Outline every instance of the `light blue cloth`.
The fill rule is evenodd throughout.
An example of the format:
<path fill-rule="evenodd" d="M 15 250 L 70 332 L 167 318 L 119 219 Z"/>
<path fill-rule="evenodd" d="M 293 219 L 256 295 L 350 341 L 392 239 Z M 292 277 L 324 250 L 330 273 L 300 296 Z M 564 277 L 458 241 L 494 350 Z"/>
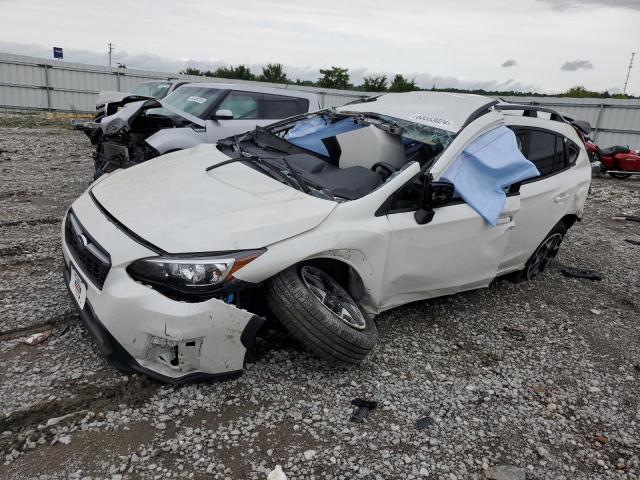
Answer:
<path fill-rule="evenodd" d="M 352 118 L 345 118 L 329 124 L 328 119 L 316 116 L 299 121 L 284 137 L 293 144 L 328 157 L 329 153 L 321 139 L 335 136 L 340 134 L 359 129 L 365 127 L 355 123 Z"/>
<path fill-rule="evenodd" d="M 461 198 L 481 215 L 489 225 L 495 226 L 497 219 L 504 207 L 506 199 L 505 187 L 540 175 L 535 165 L 523 156 L 518 147 L 515 135 L 508 127 L 501 126 L 482 135 L 472 142 L 444 173 L 442 179 L 453 183 L 455 190 L 455 195 Z"/>

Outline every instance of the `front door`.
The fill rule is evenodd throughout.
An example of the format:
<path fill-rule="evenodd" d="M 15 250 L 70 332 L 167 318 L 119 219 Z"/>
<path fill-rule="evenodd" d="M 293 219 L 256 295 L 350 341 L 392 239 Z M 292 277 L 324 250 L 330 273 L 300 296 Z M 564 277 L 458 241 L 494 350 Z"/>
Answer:
<path fill-rule="evenodd" d="M 458 200 L 449 205 L 435 209 L 434 219 L 429 224 L 421 225 L 416 223 L 413 210 L 395 213 L 391 210 L 387 215 L 390 229 L 381 303 L 383 309 L 408 302 L 487 286 L 495 277 L 511 231 L 515 226 L 515 218 L 520 207 L 520 195 L 509 195 L 495 227 L 490 225 L 470 206 Z"/>
<path fill-rule="evenodd" d="M 246 132 L 253 129 L 257 125 L 263 126 L 274 121 L 265 120 L 260 118 L 260 105 L 262 94 L 254 92 L 234 91 L 230 91 L 226 97 L 221 102 L 216 110 L 230 110 L 235 118 L 227 120 L 221 120 L 211 119 L 206 122 L 207 139 L 207 143 L 215 143 L 220 139 Z"/>

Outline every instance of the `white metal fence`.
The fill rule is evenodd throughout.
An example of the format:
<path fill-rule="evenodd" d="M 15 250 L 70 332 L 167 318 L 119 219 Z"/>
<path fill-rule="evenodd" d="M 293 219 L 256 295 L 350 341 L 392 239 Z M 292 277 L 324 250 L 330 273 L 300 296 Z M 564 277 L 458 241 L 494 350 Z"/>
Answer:
<path fill-rule="evenodd" d="M 0 53 L 0 108 L 12 109 L 61 111 L 66 112 L 94 112 L 96 96 L 101 90 L 130 91 L 139 81 L 166 80 L 170 78 L 182 78 L 197 82 L 227 82 L 256 84 L 252 82 L 129 69 L 123 69 L 73 63 Z M 504 97 L 505 100 L 517 103 L 533 103 L 552 107 L 575 118 L 589 121 L 593 128 L 592 136 L 601 147 L 616 145 L 628 145 L 634 148 L 640 148 L 640 100 L 584 99 L 541 97 Z M 373 93 L 325 89 L 292 85 L 273 84 L 260 82 L 260 85 L 309 91 L 320 94 L 321 107 L 337 106 Z"/>

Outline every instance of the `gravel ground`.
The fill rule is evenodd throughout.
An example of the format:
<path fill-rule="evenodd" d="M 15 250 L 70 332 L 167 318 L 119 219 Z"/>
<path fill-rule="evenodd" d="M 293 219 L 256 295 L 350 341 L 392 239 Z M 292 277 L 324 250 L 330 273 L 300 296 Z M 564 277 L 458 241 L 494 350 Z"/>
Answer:
<path fill-rule="evenodd" d="M 88 186 L 92 171 L 91 148 L 84 135 L 60 125 L 6 116 L 0 118 L 0 460 L 0 478 L 16 479 L 237 478 L 262 479 L 278 463 L 290 479 L 415 478 L 475 479 L 549 479 L 638 478 L 640 474 L 640 324 L 640 247 L 624 240 L 640 240 L 640 223 L 613 220 L 614 215 L 640 213 L 640 178 L 621 181 L 603 177 L 595 178 L 584 221 L 569 231 L 556 265 L 543 276 L 530 283 L 495 282 L 490 288 L 401 307 L 379 316 L 380 344 L 362 367 L 348 370 L 333 369 L 311 356 L 277 327 L 265 332 L 242 378 L 222 383 L 169 387 L 136 375 L 123 376 L 100 358 L 67 297 L 60 273 L 59 225 L 66 207 Z M 375 399 L 380 403 L 364 424 L 349 423 L 354 398 Z M 566 278 L 559 273 L 558 264 L 594 269 L 605 275 L 602 282 Z M 49 339 L 37 348 L 22 343 L 28 334 L 51 331 Z M 416 421 L 427 417 L 425 430 L 416 428 Z"/>

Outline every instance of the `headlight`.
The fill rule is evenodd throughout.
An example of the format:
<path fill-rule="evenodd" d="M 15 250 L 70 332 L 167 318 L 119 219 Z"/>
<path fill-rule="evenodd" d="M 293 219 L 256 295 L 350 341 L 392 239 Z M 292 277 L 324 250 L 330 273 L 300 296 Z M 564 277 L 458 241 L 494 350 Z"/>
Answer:
<path fill-rule="evenodd" d="M 248 251 L 232 252 L 227 255 L 202 257 L 196 256 L 187 257 L 179 256 L 150 257 L 135 261 L 127 267 L 127 272 L 134 280 L 154 288 L 172 299 L 192 302 L 203 301 L 213 297 L 223 289 L 225 285 L 233 279 L 233 273 L 260 256 L 265 249 Z"/>

